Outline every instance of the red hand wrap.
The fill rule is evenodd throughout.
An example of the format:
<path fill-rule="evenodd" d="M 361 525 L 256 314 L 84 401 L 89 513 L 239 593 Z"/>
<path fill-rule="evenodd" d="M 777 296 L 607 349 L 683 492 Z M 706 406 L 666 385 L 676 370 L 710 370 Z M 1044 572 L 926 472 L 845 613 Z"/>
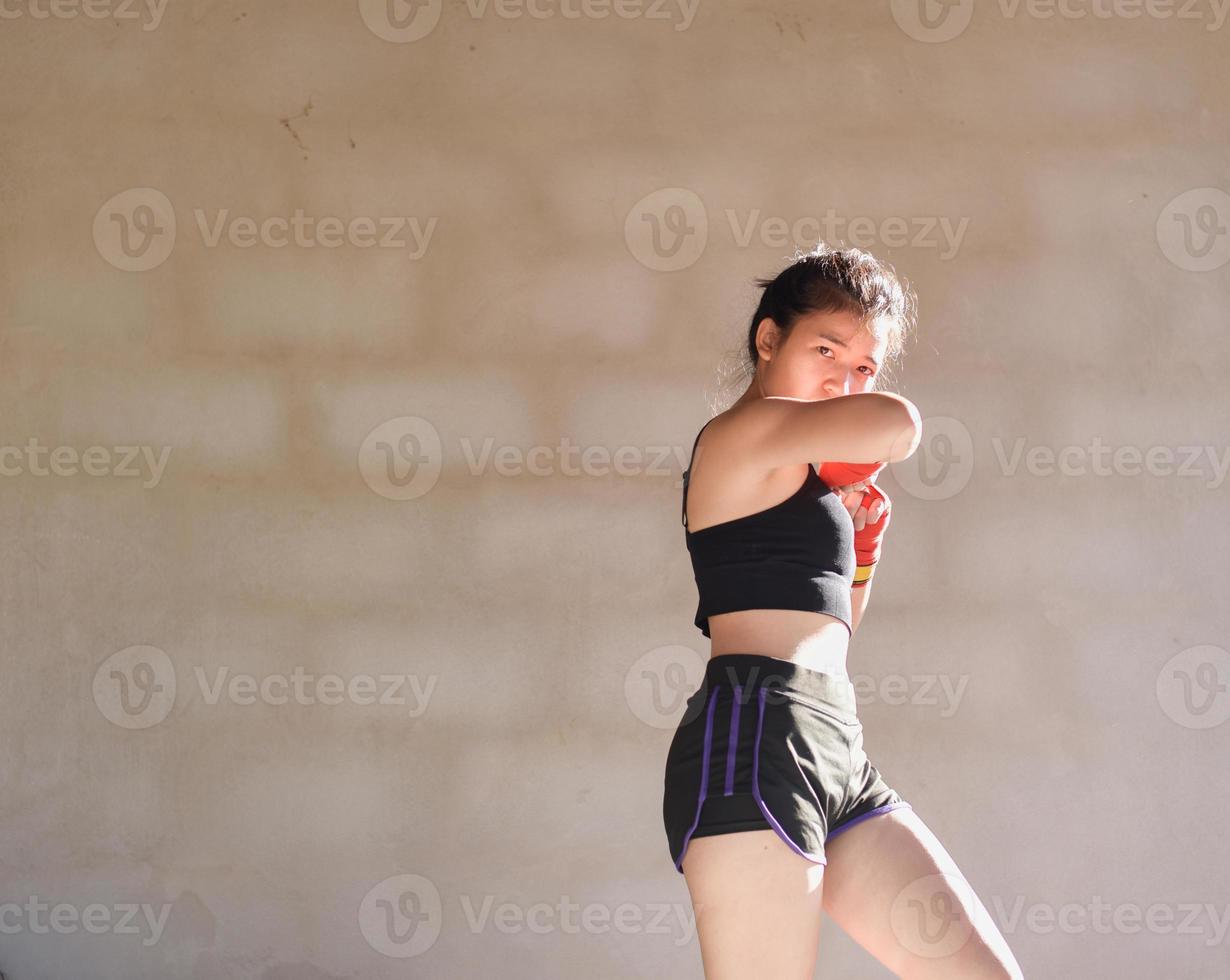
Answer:
<path fill-rule="evenodd" d="M 864 498 L 860 507 L 870 508 L 877 499 L 883 501 L 883 512 L 875 523 L 867 522 L 861 530 L 855 530 L 854 543 L 857 565 L 861 568 L 874 565 L 880 556 L 883 534 L 891 520 L 891 502 L 883 490 L 872 483 L 864 492 Z"/>
<path fill-rule="evenodd" d="M 856 530 L 854 536 L 854 547 L 858 566 L 853 587 L 857 588 L 865 586 L 880 555 L 883 535 L 891 519 L 891 501 L 881 488 L 869 482 L 859 507 L 869 509 L 876 500 L 883 500 L 883 512 L 875 523 L 866 523 L 862 530 Z M 821 479 L 831 488 L 870 481 L 885 467 L 885 463 L 858 463 L 824 462 L 818 470 Z"/>
<path fill-rule="evenodd" d="M 822 480 L 831 488 L 850 485 L 874 478 L 885 466 L 885 462 L 865 463 L 823 462 L 818 471 Z"/>

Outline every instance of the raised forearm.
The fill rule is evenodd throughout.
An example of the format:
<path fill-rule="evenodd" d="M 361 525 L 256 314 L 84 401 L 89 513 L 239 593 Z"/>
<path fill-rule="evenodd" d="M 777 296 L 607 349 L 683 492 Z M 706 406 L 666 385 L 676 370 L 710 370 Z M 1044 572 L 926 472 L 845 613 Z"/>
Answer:
<path fill-rule="evenodd" d="M 867 605 L 873 584 L 871 579 L 863 586 L 851 589 L 852 635 L 857 631 Z"/>

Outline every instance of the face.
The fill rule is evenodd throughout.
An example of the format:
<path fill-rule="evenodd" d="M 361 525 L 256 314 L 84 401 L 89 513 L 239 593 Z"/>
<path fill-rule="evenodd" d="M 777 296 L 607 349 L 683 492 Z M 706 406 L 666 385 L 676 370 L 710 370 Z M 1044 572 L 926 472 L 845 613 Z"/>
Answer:
<path fill-rule="evenodd" d="M 843 312 L 822 314 L 816 313 L 800 317 L 784 341 L 772 320 L 767 319 L 760 324 L 757 340 L 762 359 L 759 366 L 764 394 L 811 400 L 820 400 L 842 395 L 874 390 L 875 380 L 881 369 L 888 339 L 887 323 L 873 323 L 871 330 L 862 326 L 855 315 Z"/>

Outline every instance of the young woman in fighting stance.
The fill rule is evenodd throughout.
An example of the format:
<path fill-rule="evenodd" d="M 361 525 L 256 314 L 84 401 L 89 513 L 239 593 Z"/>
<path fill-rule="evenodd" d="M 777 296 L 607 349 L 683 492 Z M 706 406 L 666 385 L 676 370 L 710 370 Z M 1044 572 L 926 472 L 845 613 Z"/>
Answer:
<path fill-rule="evenodd" d="M 1023 976 L 1002 935 L 952 859 L 909 802 L 892 789 L 867 757 L 846 664 L 847 645 L 865 613 L 892 503 L 873 479 L 885 464 L 910 457 L 921 438 L 921 417 L 912 402 L 881 389 L 882 377 L 914 322 L 914 299 L 888 266 L 860 249 L 832 250 L 822 245 L 761 285 L 764 291 L 748 330 L 747 352 L 755 374 L 741 399 L 701 427 L 684 480 L 681 518 L 700 596 L 694 624 L 711 640 L 711 657 L 670 744 L 665 769 L 663 815 L 670 853 L 692 896 L 706 980 L 811 979 L 818 956 L 821 909 L 898 977 L 922 980 L 985 980 Z"/>

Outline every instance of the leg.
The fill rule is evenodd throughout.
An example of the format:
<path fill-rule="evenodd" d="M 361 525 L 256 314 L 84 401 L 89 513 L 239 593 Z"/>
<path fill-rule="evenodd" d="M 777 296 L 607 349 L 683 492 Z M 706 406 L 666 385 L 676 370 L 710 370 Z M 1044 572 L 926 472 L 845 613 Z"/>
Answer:
<path fill-rule="evenodd" d="M 913 809 L 901 808 L 875 816 L 829 836 L 825 849 L 827 859 L 823 908 L 840 927 L 897 976 L 909 980 L 1021 980 L 1023 974 L 1000 931 L 949 854 Z"/>
<path fill-rule="evenodd" d="M 798 855 L 770 829 L 697 837 L 690 842 L 681 864 L 693 905 L 706 980 L 748 980 L 755 977 L 770 977 L 776 980 L 812 980 L 819 946 L 824 866 Z"/>

